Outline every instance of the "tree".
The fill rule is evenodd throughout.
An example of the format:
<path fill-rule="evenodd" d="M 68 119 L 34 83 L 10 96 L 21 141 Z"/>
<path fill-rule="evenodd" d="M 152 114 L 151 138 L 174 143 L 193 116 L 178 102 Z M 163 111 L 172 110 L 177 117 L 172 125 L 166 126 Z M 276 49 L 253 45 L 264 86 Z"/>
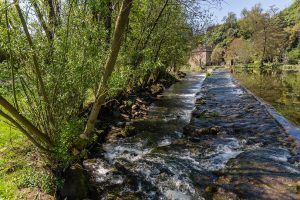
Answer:
<path fill-rule="evenodd" d="M 91 112 L 88 119 L 84 132 L 81 136 L 83 138 L 88 138 L 94 129 L 95 125 L 100 109 L 102 105 L 105 101 L 106 100 L 107 92 L 108 81 L 114 69 L 115 65 L 121 46 L 125 30 L 126 24 L 128 23 L 130 11 L 131 9 L 133 0 L 124 0 L 120 9 L 116 25 L 109 56 L 108 57 L 105 65 L 105 69 L 104 74 L 98 88 L 95 101 Z"/>
<path fill-rule="evenodd" d="M 231 42 L 229 46 L 226 50 L 225 56 L 225 60 L 230 62 L 230 64 L 234 64 L 239 62 L 243 63 L 247 63 L 250 61 L 251 57 L 250 58 L 251 54 L 250 45 L 244 39 L 240 38 L 236 38 Z"/>
<path fill-rule="evenodd" d="M 247 31 L 253 43 L 253 45 L 256 50 L 255 57 L 260 61 L 260 67 L 263 67 L 265 61 L 273 61 L 275 57 L 280 55 L 282 53 L 282 49 L 285 38 L 286 38 L 282 28 L 279 25 L 279 21 L 274 18 L 276 14 L 276 9 L 272 8 L 267 12 L 263 12 L 263 10 L 259 4 L 253 7 L 250 11 L 244 10 L 243 13 L 243 18 L 241 22 L 241 28 Z"/>
<path fill-rule="evenodd" d="M 5 87 L 1 85 L 0 114 L 13 126 L 18 128 L 38 147 L 43 151 L 49 153 L 52 161 L 67 166 L 75 159 L 70 150 L 75 147 L 83 150 L 90 144 L 91 140 L 82 140 L 80 135 L 84 138 L 91 138 L 98 115 L 102 105 L 113 98 L 117 98 L 123 91 L 133 91 L 148 87 L 164 75 L 175 70 L 186 61 L 189 49 L 192 43 L 193 31 L 199 28 L 196 23 L 202 16 L 203 20 L 210 15 L 205 11 L 197 12 L 193 9 L 199 8 L 201 1 L 187 0 L 180 0 L 172 1 L 168 0 L 140 1 L 127 0 L 117 1 L 108 0 L 90 1 L 81 0 L 77 1 L 69 0 L 64 1 L 54 0 L 41 1 L 33 0 L 27 1 L 21 4 L 15 0 L 13 4 L 1 7 L 0 19 L 7 19 L 5 23 L 0 23 L 1 52 L 5 57 L 0 64 L 1 70 L 1 78 L 7 80 L 9 87 Z M 87 102 L 96 99 L 87 120 L 81 115 L 86 109 Z"/>
<path fill-rule="evenodd" d="M 231 12 L 229 12 L 227 16 L 223 18 L 223 20 L 224 24 L 228 27 L 226 28 L 235 28 L 237 25 L 237 17 L 235 13 Z"/>
<path fill-rule="evenodd" d="M 224 56 L 225 50 L 219 45 L 218 45 L 213 49 L 211 57 L 212 63 L 217 64 L 215 65 L 220 65 L 224 60 Z"/>

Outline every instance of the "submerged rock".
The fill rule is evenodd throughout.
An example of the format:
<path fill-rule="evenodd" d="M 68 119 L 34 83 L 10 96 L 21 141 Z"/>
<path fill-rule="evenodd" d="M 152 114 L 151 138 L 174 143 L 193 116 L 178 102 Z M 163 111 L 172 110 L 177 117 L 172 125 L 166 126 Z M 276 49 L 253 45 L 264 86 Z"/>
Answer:
<path fill-rule="evenodd" d="M 220 127 L 216 126 L 215 127 L 203 128 L 198 128 L 188 125 L 184 127 L 184 134 L 190 136 L 195 137 L 203 135 L 216 135 L 220 133 L 222 133 L 220 129 Z"/>

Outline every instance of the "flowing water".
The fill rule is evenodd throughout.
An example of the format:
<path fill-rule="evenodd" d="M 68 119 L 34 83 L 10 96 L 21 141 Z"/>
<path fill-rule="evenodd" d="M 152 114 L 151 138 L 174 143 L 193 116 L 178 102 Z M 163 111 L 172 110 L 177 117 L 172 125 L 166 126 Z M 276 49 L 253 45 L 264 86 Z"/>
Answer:
<path fill-rule="evenodd" d="M 262 98 L 266 101 L 274 106 L 278 112 L 296 124 L 300 125 L 300 66 L 283 66 L 278 68 L 271 68 L 262 70 L 258 68 L 235 68 L 234 75 L 242 84 L 258 96 Z"/>
<path fill-rule="evenodd" d="M 143 199 L 202 199 L 203 194 L 199 189 L 199 184 L 215 178 L 211 172 L 219 170 L 223 168 L 228 160 L 235 157 L 242 152 L 240 142 L 235 138 L 226 137 L 213 139 L 209 144 L 196 142 L 195 143 L 182 139 L 183 135 L 183 127 L 189 123 L 196 98 L 200 91 L 202 83 L 205 78 L 204 74 L 191 74 L 184 81 L 177 83 L 162 94 L 152 107 L 147 119 L 133 122 L 138 132 L 136 136 L 119 140 L 110 141 L 103 145 L 103 157 L 92 160 L 85 161 L 84 165 L 92 174 L 95 191 L 98 199 L 107 198 L 111 195 L 121 197 L 125 199 L 126 194 L 130 200 L 136 197 Z M 197 182 L 197 177 L 201 177 L 201 183 Z"/>
<path fill-rule="evenodd" d="M 300 180 L 300 155 L 292 155 L 290 149 L 294 148 L 282 129 L 266 110 L 266 108 L 249 93 L 240 87 L 232 78 L 229 72 L 225 70 L 215 70 L 212 76 L 205 78 L 204 74 L 191 74 L 184 80 L 175 84 L 161 95 L 152 106 L 147 119 L 138 120 L 133 122 L 137 135 L 128 138 L 111 140 L 103 144 L 96 153 L 95 159 L 85 160 L 83 164 L 89 175 L 91 199 L 126 199 L 130 200 L 139 199 L 167 200 L 240 199 L 300 199 L 300 194 L 290 191 L 297 191 L 297 185 Z M 217 130 L 217 133 L 206 133 L 197 131 Z"/>

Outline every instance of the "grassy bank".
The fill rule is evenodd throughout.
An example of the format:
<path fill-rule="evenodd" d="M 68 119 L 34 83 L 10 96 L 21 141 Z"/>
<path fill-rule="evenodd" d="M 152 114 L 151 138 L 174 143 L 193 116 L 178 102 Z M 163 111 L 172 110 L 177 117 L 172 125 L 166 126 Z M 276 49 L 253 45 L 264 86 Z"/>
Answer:
<path fill-rule="evenodd" d="M 51 199 L 51 196 L 44 194 L 53 192 L 52 177 L 45 169 L 46 164 L 43 162 L 35 149 L 25 136 L 13 127 L 8 124 L 4 119 L 0 117 L 0 199 L 8 200 L 31 199 L 40 199 L 46 197 L 46 199 Z"/>

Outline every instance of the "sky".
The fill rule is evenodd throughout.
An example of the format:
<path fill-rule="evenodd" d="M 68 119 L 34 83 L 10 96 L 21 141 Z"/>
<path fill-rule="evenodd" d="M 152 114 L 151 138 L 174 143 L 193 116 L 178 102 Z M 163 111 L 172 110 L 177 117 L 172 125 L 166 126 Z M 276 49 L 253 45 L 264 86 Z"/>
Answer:
<path fill-rule="evenodd" d="M 215 22 L 220 23 L 222 22 L 223 17 L 227 15 L 229 12 L 233 12 L 237 14 L 238 17 L 240 17 L 241 11 L 245 8 L 250 9 L 256 4 L 260 3 L 265 10 L 267 10 L 270 6 L 274 5 L 281 10 L 282 10 L 292 4 L 293 0 L 224 0 L 224 1 L 221 6 L 221 7 L 216 8 L 212 8 L 210 9 L 213 14 L 214 12 L 215 18 Z"/>

